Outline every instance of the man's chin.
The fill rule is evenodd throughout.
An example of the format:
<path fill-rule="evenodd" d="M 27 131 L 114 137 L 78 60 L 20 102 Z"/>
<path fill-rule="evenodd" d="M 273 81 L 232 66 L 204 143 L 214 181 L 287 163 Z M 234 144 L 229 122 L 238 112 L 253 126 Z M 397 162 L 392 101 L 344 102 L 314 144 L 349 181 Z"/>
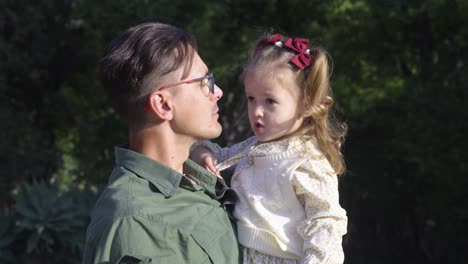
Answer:
<path fill-rule="evenodd" d="M 222 129 L 220 125 L 219 124 L 219 129 L 213 129 L 213 130 L 198 136 L 197 140 L 209 140 L 214 139 L 220 136 L 222 132 Z"/>

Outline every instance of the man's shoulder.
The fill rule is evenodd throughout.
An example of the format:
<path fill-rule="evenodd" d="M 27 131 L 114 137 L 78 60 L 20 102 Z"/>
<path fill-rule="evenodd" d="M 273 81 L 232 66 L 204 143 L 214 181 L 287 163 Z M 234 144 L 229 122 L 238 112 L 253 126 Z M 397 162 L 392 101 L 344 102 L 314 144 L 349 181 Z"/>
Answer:
<path fill-rule="evenodd" d="M 127 217 L 141 217 L 151 220 L 177 224 L 184 219 L 191 219 L 190 223 L 197 219 L 202 218 L 204 213 L 215 206 L 213 199 L 203 192 L 183 189 L 179 187 L 177 192 L 172 197 L 166 197 L 156 186 L 146 179 L 139 176 L 123 167 L 116 167 L 112 173 L 109 182 L 103 190 L 95 205 L 92 216 L 92 221 L 106 222 L 108 223 L 116 221 L 120 218 Z"/>
<path fill-rule="evenodd" d="M 237 247 L 236 240 L 228 219 L 222 207 L 216 206 L 197 191 L 192 192 L 181 188 L 174 196 L 167 198 L 152 187 L 149 182 L 128 171 L 117 169 L 97 202 L 87 234 L 87 251 L 90 259 L 94 257 L 96 249 L 100 252 L 111 252 L 110 248 L 115 246 L 113 240 L 125 238 L 118 243 L 130 242 L 142 245 L 136 251 L 156 255 L 154 259 L 163 261 L 158 254 L 163 253 L 162 249 L 156 250 L 161 241 L 170 246 L 172 253 L 177 252 L 170 258 L 179 259 L 179 255 L 185 255 L 187 250 L 191 252 L 200 252 L 200 256 L 196 255 L 190 257 L 195 259 L 206 254 L 213 258 L 220 258 L 219 263 L 231 263 L 231 259 L 237 259 Z M 181 246 L 177 239 L 182 239 L 191 245 Z M 190 242 L 193 238 L 197 243 Z"/>
<path fill-rule="evenodd" d="M 132 192 L 133 187 L 131 178 L 129 181 L 128 188 L 121 187 L 116 187 L 112 185 L 106 187 L 97 202 L 93 211 L 90 224 L 88 230 L 90 236 L 96 238 L 118 227 L 119 231 L 126 227 L 132 227 L 136 222 L 138 226 L 145 226 L 152 230 L 176 230 L 185 234 L 198 233 L 202 226 L 209 228 L 227 228 L 229 221 L 223 209 L 194 196 L 182 194 L 167 198 L 160 193 L 152 191 L 144 192 Z"/>
<path fill-rule="evenodd" d="M 140 178 L 134 173 L 122 167 L 115 167 L 109 179 L 109 181 L 102 191 L 99 198 L 96 202 L 92 214 L 92 220 L 99 219 L 99 221 L 113 221 L 113 219 L 127 215 L 131 215 L 135 208 L 132 204 L 135 193 L 142 195 L 146 192 L 150 192 L 147 182 L 145 179 Z M 162 195 L 155 192 L 155 196 Z"/>

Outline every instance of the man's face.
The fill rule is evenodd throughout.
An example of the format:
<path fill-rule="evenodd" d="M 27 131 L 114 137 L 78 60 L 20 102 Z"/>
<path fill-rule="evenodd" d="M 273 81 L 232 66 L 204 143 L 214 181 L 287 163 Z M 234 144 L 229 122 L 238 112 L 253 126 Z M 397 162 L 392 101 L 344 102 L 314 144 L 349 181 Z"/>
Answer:
<path fill-rule="evenodd" d="M 208 85 L 208 79 L 201 81 L 188 84 L 184 84 L 174 90 L 173 94 L 174 114 L 174 118 L 171 123 L 172 129 L 178 134 L 187 136 L 196 140 L 209 139 L 217 137 L 221 134 L 222 128 L 218 120 L 219 116 L 218 111 L 219 109 L 217 103 L 223 94 L 222 90 L 216 85 L 214 85 L 214 93 L 209 92 Z M 192 68 L 189 74 L 185 79 L 192 79 L 205 76 L 208 72 L 208 68 L 196 52 L 195 52 L 193 60 Z"/>

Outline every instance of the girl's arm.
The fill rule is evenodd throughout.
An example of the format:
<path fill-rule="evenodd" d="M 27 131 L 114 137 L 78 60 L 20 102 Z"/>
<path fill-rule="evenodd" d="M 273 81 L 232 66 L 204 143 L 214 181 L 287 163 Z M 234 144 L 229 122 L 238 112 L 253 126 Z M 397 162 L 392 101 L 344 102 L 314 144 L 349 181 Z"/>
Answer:
<path fill-rule="evenodd" d="M 230 147 L 226 147 L 222 148 L 219 145 L 208 140 L 199 141 L 195 143 L 191 146 L 190 158 L 199 164 L 212 171 L 216 171 L 215 167 L 217 163 L 220 163 L 246 150 L 246 148 L 250 145 L 256 140 L 254 136 L 248 139 L 239 143 L 235 144 Z"/>
<path fill-rule="evenodd" d="M 338 263 L 342 264 L 344 260 L 344 255 L 342 247 L 342 236 L 346 234 L 347 224 L 347 220 L 346 211 L 339 205 L 338 184 L 338 180 L 327 160 L 324 158 L 305 161 L 293 174 L 292 183 L 297 197 L 305 208 L 306 218 L 298 227 L 298 232 L 304 240 L 304 253 L 300 263 L 326 263 L 333 264 Z"/>

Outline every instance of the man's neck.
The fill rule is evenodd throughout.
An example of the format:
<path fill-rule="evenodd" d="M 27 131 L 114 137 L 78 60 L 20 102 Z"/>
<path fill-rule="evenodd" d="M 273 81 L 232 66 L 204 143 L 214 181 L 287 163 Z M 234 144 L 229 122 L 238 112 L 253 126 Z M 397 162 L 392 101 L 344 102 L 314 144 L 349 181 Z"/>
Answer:
<path fill-rule="evenodd" d="M 183 172 L 183 163 L 188 159 L 191 142 L 187 140 L 182 140 L 172 133 L 165 133 L 158 131 L 148 129 L 146 130 L 141 130 L 134 133 L 130 133 L 129 148 L 161 163 L 177 171 L 182 174 Z"/>

